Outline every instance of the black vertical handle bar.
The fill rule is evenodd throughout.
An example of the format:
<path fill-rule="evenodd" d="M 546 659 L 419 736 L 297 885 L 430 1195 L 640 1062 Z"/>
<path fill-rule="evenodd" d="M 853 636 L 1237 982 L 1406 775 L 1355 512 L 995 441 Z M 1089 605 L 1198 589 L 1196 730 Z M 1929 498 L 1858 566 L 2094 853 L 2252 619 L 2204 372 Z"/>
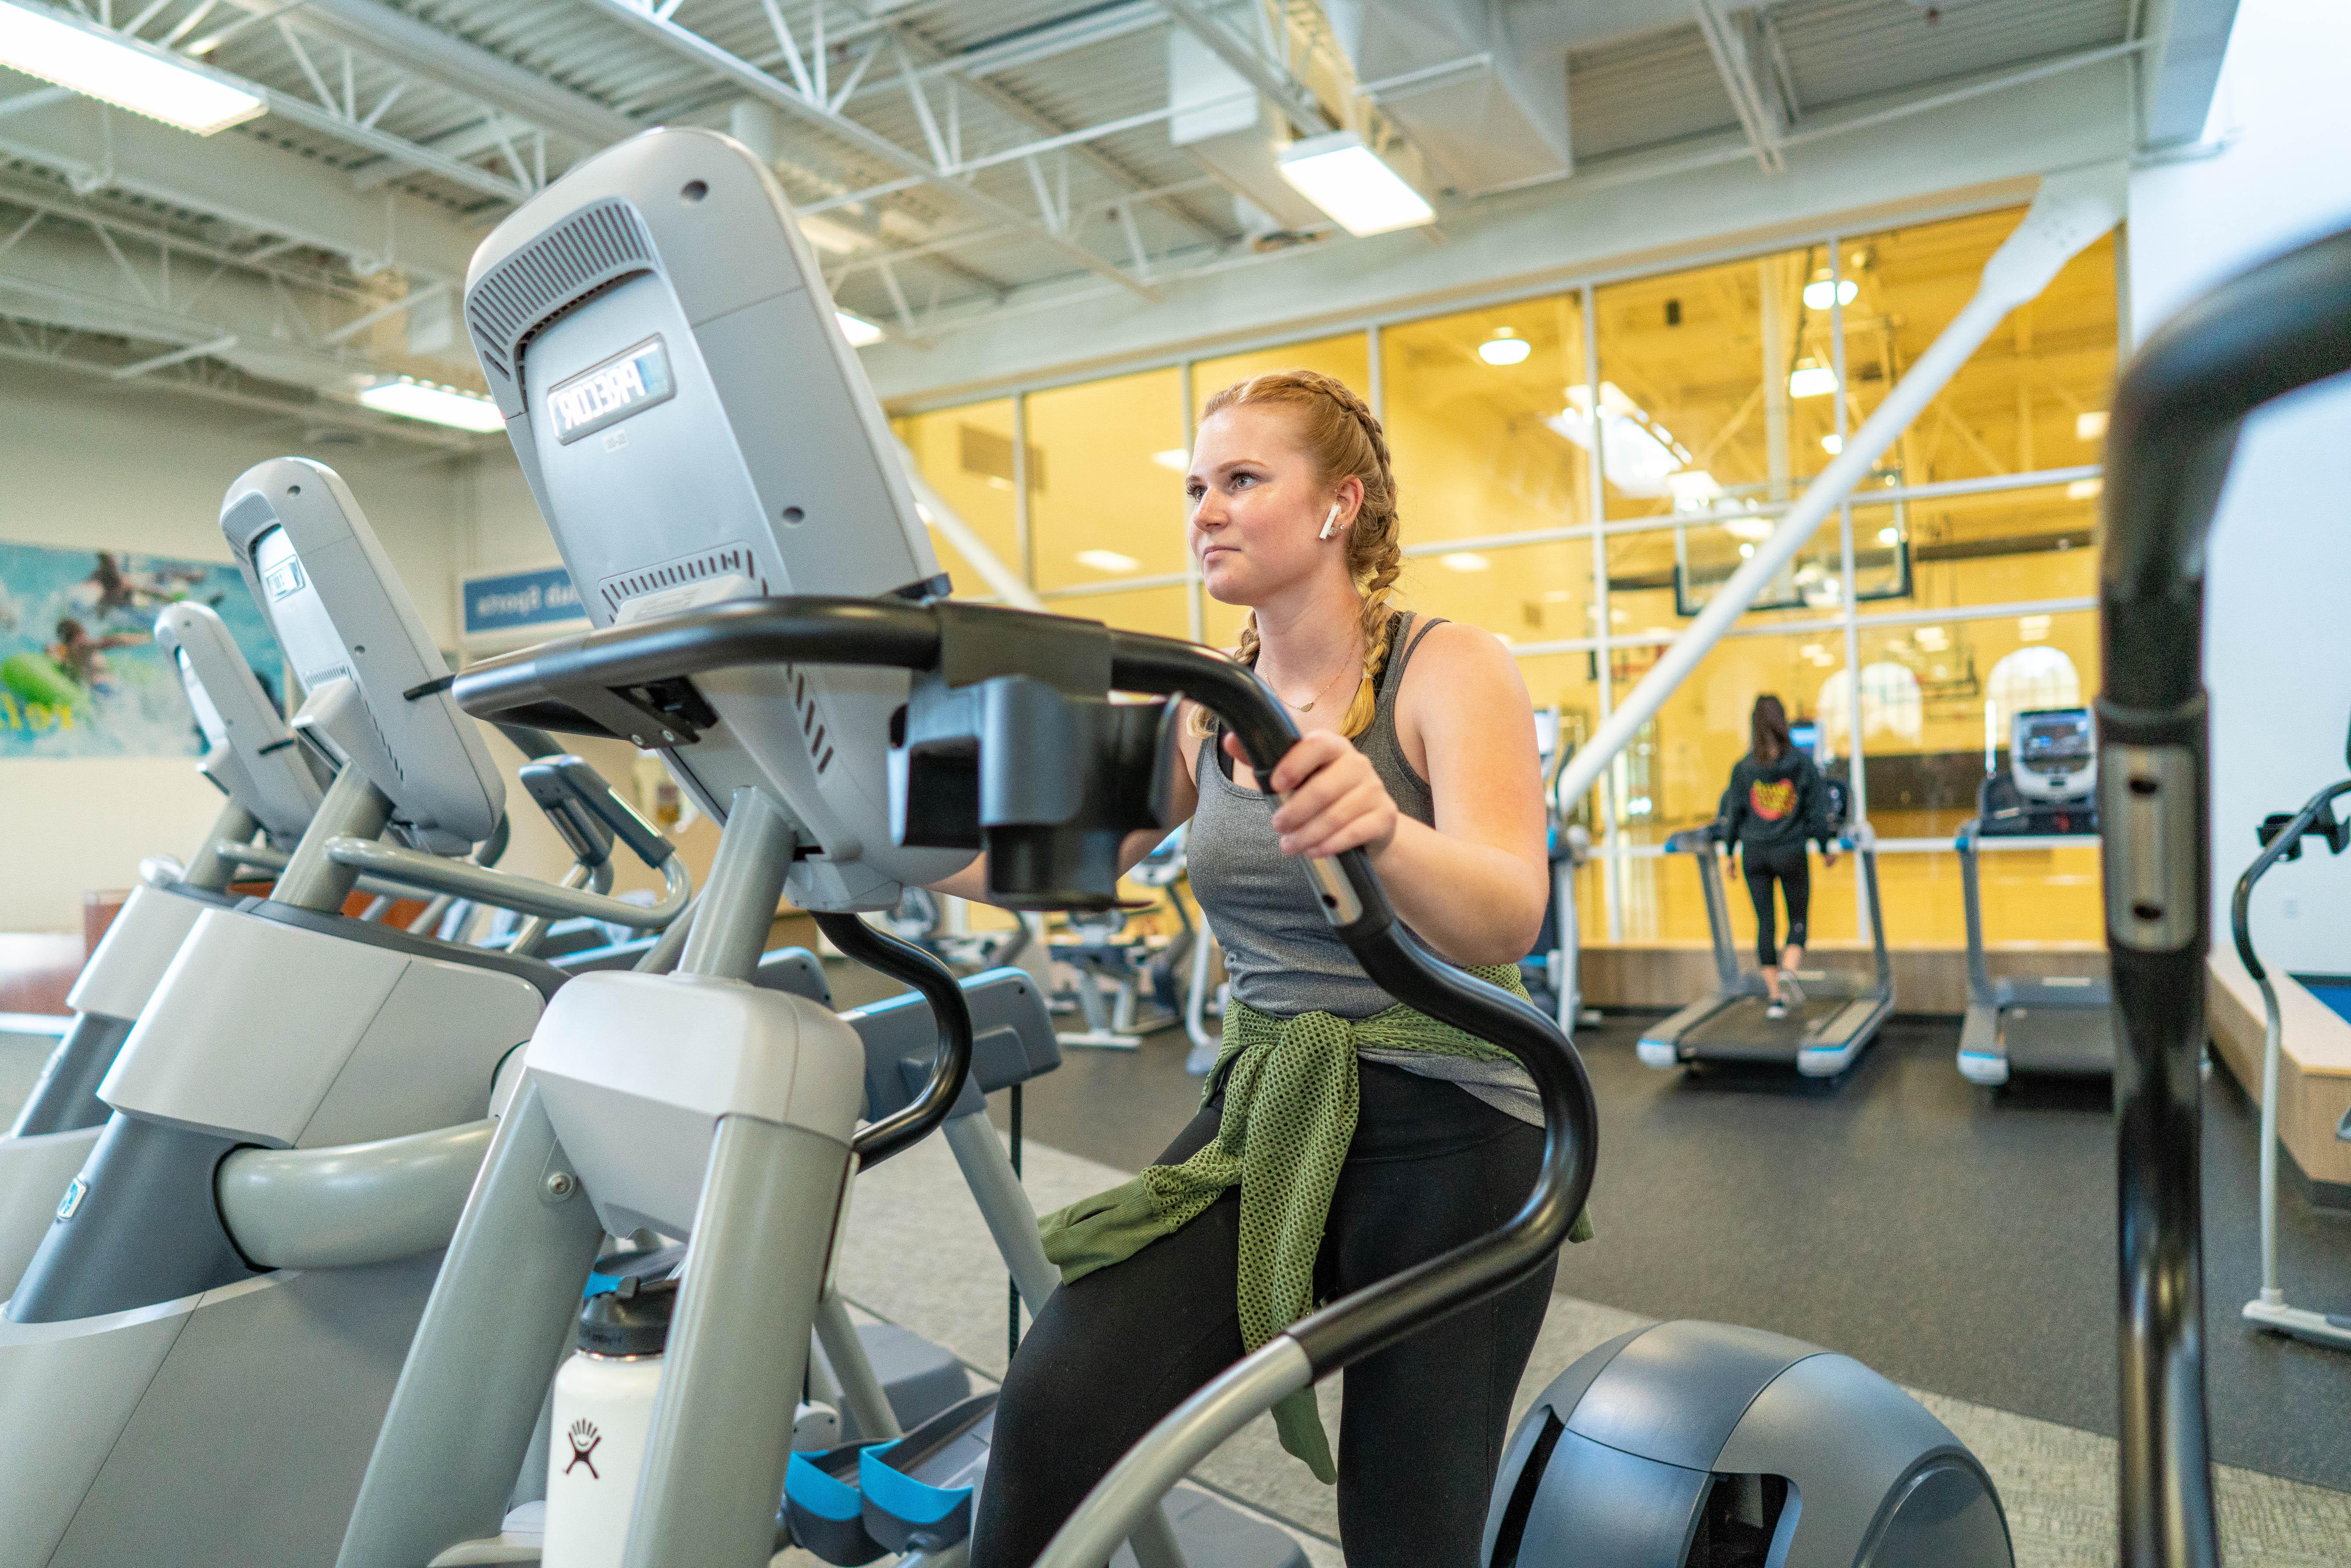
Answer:
<path fill-rule="evenodd" d="M 1290 1328 L 1319 1375 L 1359 1359 L 1453 1311 L 1469 1306 L 1524 1278 L 1556 1252 L 1588 1197 L 1596 1164 L 1597 1109 L 1580 1058 L 1554 1022 L 1522 1001 L 1430 958 L 1405 936 L 1365 854 L 1353 850 L 1335 858 L 1335 876 L 1317 883 L 1335 931 L 1373 980 L 1398 1000 L 1506 1050 L 1526 1067 L 1544 1110 L 1546 1139 L 1539 1177 L 1526 1203 L 1499 1231 L 1341 1300 Z M 938 616 L 925 605 L 868 599 L 810 596 L 739 601 L 669 618 L 580 634 L 475 665 L 456 679 L 453 695 L 475 716 L 608 734 L 573 704 L 572 694 L 632 687 L 718 669 L 773 662 L 929 670 L 940 664 L 943 640 Z M 1113 689 L 1192 697 L 1232 727 L 1259 774 L 1269 774 L 1300 735 L 1252 672 L 1222 655 L 1186 642 L 1109 631 Z M 953 1102 L 938 1070 L 915 1106 L 936 1107 L 927 1122 L 908 1124 L 904 1141 L 922 1136 Z M 1059 618 L 957 604 L 958 616 L 1017 616 L 1022 632 Z"/>
<path fill-rule="evenodd" d="M 2249 926 L 2249 902 L 2254 885 L 2275 862 L 2293 852 L 2321 810 L 2335 799 L 2351 791 L 2351 779 L 2327 786 L 2309 800 L 2241 876 L 2233 891 L 2231 904 L 2231 928 L 2234 944 L 2241 958 L 2252 977 L 2258 981 L 2265 978 L 2265 970 L 2252 946 Z"/>
<path fill-rule="evenodd" d="M 957 979 L 939 958 L 922 948 L 880 931 L 852 913 L 819 913 L 814 916 L 820 929 L 850 958 L 908 984 L 929 1003 L 937 1030 L 938 1046 L 931 1074 L 920 1094 L 897 1111 L 859 1128 L 851 1145 L 862 1168 L 869 1168 L 917 1142 L 943 1121 L 963 1090 L 973 1051 L 974 1030 L 967 1000 Z"/>
<path fill-rule="evenodd" d="M 2104 687 L 2097 703 L 2103 748 L 2165 748 L 2185 756 L 2195 820 L 2191 836 L 2154 835 L 2116 812 L 2101 810 L 2115 1003 L 2122 1038 L 2116 1083 L 2119 1224 L 2120 1560 L 2125 1568 L 2218 1568 L 2201 1349 L 2199 1066 L 2205 1031 L 2205 957 L 2211 934 L 2207 711 L 2201 680 L 2204 547 L 2241 423 L 2261 404 L 2351 368 L 2351 231 L 2312 243 L 2248 271 L 2185 309 L 2145 345 L 2124 373 L 2112 405 L 2100 569 Z M 2118 870 L 2182 855 L 2193 856 L 2193 928 L 2178 946 L 2160 950 L 2126 944 L 2118 928 Z"/>

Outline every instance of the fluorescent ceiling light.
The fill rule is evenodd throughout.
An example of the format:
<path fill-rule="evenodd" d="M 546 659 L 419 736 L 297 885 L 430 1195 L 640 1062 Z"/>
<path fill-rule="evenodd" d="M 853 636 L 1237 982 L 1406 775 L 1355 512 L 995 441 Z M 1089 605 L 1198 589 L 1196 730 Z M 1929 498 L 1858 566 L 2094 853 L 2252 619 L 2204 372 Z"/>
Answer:
<path fill-rule="evenodd" d="M 1678 510 L 1702 510 L 1722 497 L 1721 486 L 1708 470 L 1698 469 L 1672 474 L 1666 482 Z"/>
<path fill-rule="evenodd" d="M 850 255 L 867 248 L 870 243 L 866 236 L 838 223 L 820 215 L 798 215 L 797 220 L 805 237 L 817 248 L 837 255 Z"/>
<path fill-rule="evenodd" d="M 1606 479 L 1625 495 L 1638 497 L 1678 496 L 1672 480 L 1690 460 L 1690 454 L 1613 382 L 1603 382 L 1600 390 L 1599 440 Z M 1594 447 L 1591 390 L 1581 384 L 1565 389 L 1570 406 L 1545 423 L 1548 428 L 1587 452 Z M 1709 475 L 1698 485 L 1699 470 L 1688 475 L 1682 488 L 1696 496 L 1714 484 Z"/>
<path fill-rule="evenodd" d="M 1750 559 L 1754 555 L 1756 548 L 1753 543 L 1741 543 L 1739 548 L 1739 553 L 1741 559 Z"/>
<path fill-rule="evenodd" d="M 1478 350 L 1479 355 L 1486 363 L 1499 367 L 1515 365 L 1524 361 L 1531 354 L 1531 345 L 1525 340 L 1508 334 L 1509 329 L 1504 329 L 1503 333 L 1480 344 Z"/>
<path fill-rule="evenodd" d="M 1140 564 L 1136 559 L 1115 551 L 1096 549 L 1079 551 L 1074 558 L 1078 562 L 1097 570 L 1112 573 L 1129 573 L 1137 570 Z"/>
<path fill-rule="evenodd" d="M 836 309 L 836 316 L 843 334 L 852 348 L 860 348 L 882 340 L 884 335 L 882 329 L 871 322 L 847 312 Z"/>
<path fill-rule="evenodd" d="M 1490 569 L 1491 562 L 1485 555 L 1464 551 L 1448 553 L 1439 557 L 1440 564 L 1458 572 L 1480 572 Z"/>
<path fill-rule="evenodd" d="M 1156 465 L 1176 473 L 1182 474 L 1187 470 L 1189 463 L 1188 452 L 1183 448 L 1172 448 L 1155 453 L 1151 455 L 1151 461 Z"/>
<path fill-rule="evenodd" d="M 1732 519 L 1723 525 L 1724 530 L 1736 538 L 1758 543 L 1771 537 L 1776 527 L 1771 521 L 1760 517 L 1750 517 Z"/>
<path fill-rule="evenodd" d="M 502 431 L 506 420 L 494 402 L 484 395 L 403 376 L 360 390 L 358 396 L 363 405 L 384 413 L 478 433 Z"/>
<path fill-rule="evenodd" d="M 1844 444 L 1844 437 L 1832 432 L 1820 437 L 1821 447 L 1827 455 L 1835 455 L 1842 452 Z"/>
<path fill-rule="evenodd" d="M 1287 182 L 1353 235 L 1364 236 L 1430 223 L 1435 215 L 1433 208 L 1400 174 L 1351 131 L 1341 131 L 1295 141 L 1280 155 L 1280 172 Z"/>
<path fill-rule="evenodd" d="M 1808 359 L 1800 361 L 1790 376 L 1789 390 L 1792 396 L 1798 399 L 1831 394 L 1836 391 L 1835 374 L 1832 369 Z"/>
<path fill-rule="evenodd" d="M 1879 528 L 1876 538 L 1880 545 L 1892 546 L 1898 544 L 1901 537 L 1899 529 L 1892 525 Z"/>
<path fill-rule="evenodd" d="M 1802 299 L 1805 306 L 1813 310 L 1828 310 L 1833 302 L 1838 305 L 1850 305 L 1856 297 L 1858 290 L 1857 282 L 1850 277 L 1833 281 L 1826 277 L 1820 277 L 1806 285 L 1802 291 Z"/>
<path fill-rule="evenodd" d="M 2106 434 L 2108 423 L 2108 411 L 2099 410 L 2079 413 L 2076 417 L 2075 427 L 2077 439 L 2087 442 L 2100 439 Z"/>
<path fill-rule="evenodd" d="M 2065 496 L 2068 500 L 2078 501 L 2096 498 L 2102 492 L 2102 480 L 2096 476 L 2070 482 L 2065 488 Z"/>
<path fill-rule="evenodd" d="M 0 65 L 200 135 L 208 135 L 264 113 L 263 99 L 201 68 L 78 25 L 61 16 L 0 0 Z"/>
<path fill-rule="evenodd" d="M 2045 640 L 2049 632 L 2052 622 L 2050 616 L 2044 614 L 2022 617 L 2018 621 L 2020 640 L 2030 642 Z"/>

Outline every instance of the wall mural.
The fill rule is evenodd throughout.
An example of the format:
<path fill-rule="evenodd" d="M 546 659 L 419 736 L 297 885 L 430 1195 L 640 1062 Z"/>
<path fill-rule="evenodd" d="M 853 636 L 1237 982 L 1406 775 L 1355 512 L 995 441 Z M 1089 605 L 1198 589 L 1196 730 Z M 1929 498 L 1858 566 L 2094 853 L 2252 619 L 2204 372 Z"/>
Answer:
<path fill-rule="evenodd" d="M 205 604 L 219 613 L 272 698 L 283 704 L 282 661 L 258 609 L 235 565 L 111 550 L 58 548 L 0 542 L 0 758 L 201 756 L 205 748 L 178 676 L 152 639 L 153 621 L 163 607 L 184 600 Z"/>

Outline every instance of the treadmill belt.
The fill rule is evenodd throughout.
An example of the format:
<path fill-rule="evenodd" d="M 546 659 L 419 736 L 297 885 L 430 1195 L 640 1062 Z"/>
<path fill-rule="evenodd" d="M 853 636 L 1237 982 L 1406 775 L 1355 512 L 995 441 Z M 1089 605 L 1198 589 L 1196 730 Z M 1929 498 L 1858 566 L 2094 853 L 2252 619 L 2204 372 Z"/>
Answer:
<path fill-rule="evenodd" d="M 2002 1010 L 2000 1019 L 2001 1038 L 2011 1073 L 2105 1076 L 2112 1072 L 2115 1060 L 2112 1009 L 2102 1007 L 2011 1007 Z"/>
<path fill-rule="evenodd" d="M 1687 1031 L 1680 1037 L 1685 1047 L 1694 1054 L 1711 1059 L 1793 1062 L 1802 1048 L 1818 1042 L 1812 1035 L 1851 1004 L 1851 998 L 1809 998 L 1778 1020 L 1766 1017 L 1767 1000 L 1761 997 L 1740 997 Z"/>

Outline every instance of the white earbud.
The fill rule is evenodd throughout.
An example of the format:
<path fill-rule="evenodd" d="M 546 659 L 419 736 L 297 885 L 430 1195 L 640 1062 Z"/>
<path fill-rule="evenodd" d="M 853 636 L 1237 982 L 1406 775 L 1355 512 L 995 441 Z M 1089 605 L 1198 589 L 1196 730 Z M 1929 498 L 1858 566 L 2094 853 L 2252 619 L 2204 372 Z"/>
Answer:
<path fill-rule="evenodd" d="M 1341 504 L 1334 501 L 1318 535 L 1319 539 L 1327 540 L 1332 537 L 1341 508 Z"/>

